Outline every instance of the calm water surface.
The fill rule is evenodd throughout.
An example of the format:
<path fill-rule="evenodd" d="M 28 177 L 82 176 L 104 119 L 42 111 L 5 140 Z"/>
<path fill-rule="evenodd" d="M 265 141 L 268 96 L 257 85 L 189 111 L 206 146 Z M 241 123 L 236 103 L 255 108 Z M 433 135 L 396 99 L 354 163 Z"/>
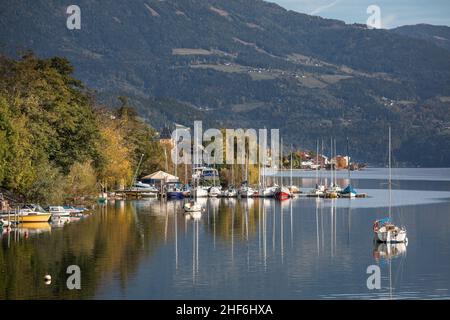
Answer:
<path fill-rule="evenodd" d="M 203 203 L 207 210 L 199 220 L 186 219 L 180 201 L 162 203 L 157 200 L 129 201 L 116 201 L 97 209 L 91 216 L 80 221 L 57 227 L 44 224 L 24 227 L 20 231 L 3 232 L 0 253 L 0 299 L 216 299 L 361 299 L 450 298 L 450 169 L 394 169 L 393 215 L 396 222 L 408 228 L 409 245 L 386 246 L 373 244 L 372 221 L 387 215 L 388 195 L 385 186 L 386 169 L 369 169 L 352 175 L 352 181 L 359 191 L 371 195 L 366 199 L 339 199 L 335 200 L 298 198 L 281 202 L 273 200 L 204 199 Z M 81 290 L 70 291 L 66 287 L 66 267 L 73 264 L 79 265 L 82 273 Z M 382 280 L 380 290 L 369 290 L 366 285 L 368 275 L 366 271 L 369 265 L 380 265 Z M 307 189 L 315 183 L 315 172 L 295 172 L 294 182 Z M 45 285 L 43 279 L 44 274 L 52 275 L 52 285 Z M 346 184 L 347 173 L 341 172 L 338 179 L 341 184 Z M 285 183 L 291 179 L 286 172 Z"/>

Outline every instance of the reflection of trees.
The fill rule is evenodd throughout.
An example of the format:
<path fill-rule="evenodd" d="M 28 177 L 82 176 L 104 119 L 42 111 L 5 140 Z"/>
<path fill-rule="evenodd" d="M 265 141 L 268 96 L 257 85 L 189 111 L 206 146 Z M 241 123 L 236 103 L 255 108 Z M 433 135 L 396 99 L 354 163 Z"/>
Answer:
<path fill-rule="evenodd" d="M 58 299 L 81 299 L 94 297 L 99 284 L 105 279 L 115 277 L 120 279 L 122 286 L 126 285 L 129 275 L 136 270 L 140 259 L 145 255 L 149 255 L 153 253 L 164 237 L 164 219 L 149 215 L 136 215 L 135 209 L 131 203 L 126 203 L 122 206 L 110 206 L 101 208 L 94 214 L 88 218 L 66 226 L 63 231 L 58 230 L 17 242 L 12 242 L 8 249 L 6 241 L 2 241 L 2 247 L 0 251 L 0 299 L 30 299 L 35 298 Z M 73 264 L 80 266 L 81 270 L 81 290 L 68 290 L 66 286 L 66 268 Z M 43 279 L 44 274 L 50 274 L 53 278 L 51 286 L 45 286 Z M 139 223 L 138 219 L 144 219 L 143 223 Z"/>
<path fill-rule="evenodd" d="M 215 220 L 216 226 L 215 231 L 217 236 L 221 238 L 227 242 L 231 242 L 232 232 L 232 227 L 236 239 L 246 240 L 247 236 L 250 237 L 256 234 L 258 226 L 259 201 L 248 200 L 234 201 L 230 202 L 222 198 L 218 206 L 215 210 L 216 215 Z M 214 219 L 210 218 L 209 221 L 208 231 L 213 232 Z M 208 214 L 212 215 L 212 210 L 210 209 Z"/>

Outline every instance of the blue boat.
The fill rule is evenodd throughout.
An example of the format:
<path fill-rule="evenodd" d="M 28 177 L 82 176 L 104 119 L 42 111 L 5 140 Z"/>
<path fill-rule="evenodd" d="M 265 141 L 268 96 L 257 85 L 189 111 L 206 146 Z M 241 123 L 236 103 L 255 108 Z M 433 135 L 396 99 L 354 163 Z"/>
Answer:
<path fill-rule="evenodd" d="M 166 185 L 166 191 L 167 199 L 183 199 L 184 197 L 184 192 L 182 186 L 178 183 L 170 183 Z"/>
<path fill-rule="evenodd" d="M 348 198 L 356 197 L 357 193 L 357 192 L 350 184 L 340 193 L 342 197 L 350 197 Z"/>

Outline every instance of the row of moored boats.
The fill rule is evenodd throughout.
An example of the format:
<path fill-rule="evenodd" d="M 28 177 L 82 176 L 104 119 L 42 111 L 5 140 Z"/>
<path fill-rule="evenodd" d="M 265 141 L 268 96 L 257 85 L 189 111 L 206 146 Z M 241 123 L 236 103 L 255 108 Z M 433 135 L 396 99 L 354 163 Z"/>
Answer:
<path fill-rule="evenodd" d="M 6 227 L 11 225 L 15 223 L 33 223 L 48 222 L 52 220 L 57 220 L 74 217 L 83 217 L 87 210 L 85 207 L 63 206 L 50 206 L 44 209 L 40 205 L 34 204 L 27 204 L 18 209 L 9 212 L 5 212 L 0 215 L 0 226 Z"/>

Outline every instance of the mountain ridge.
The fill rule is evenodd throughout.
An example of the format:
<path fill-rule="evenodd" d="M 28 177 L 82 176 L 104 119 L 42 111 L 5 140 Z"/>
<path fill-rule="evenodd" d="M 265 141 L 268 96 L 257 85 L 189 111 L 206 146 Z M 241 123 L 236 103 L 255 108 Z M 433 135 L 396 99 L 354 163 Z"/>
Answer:
<path fill-rule="evenodd" d="M 66 9 L 56 1 L 18 1 L 6 0 L 0 4 L 0 33 L 1 53 L 15 55 L 18 47 L 30 49 L 43 56 L 60 55 L 68 57 L 77 69 L 76 75 L 99 93 L 100 101 L 114 103 L 115 96 L 127 94 L 145 119 L 158 128 L 172 121 L 189 125 L 199 116 L 211 125 L 234 127 L 278 127 L 285 135 L 285 142 L 312 149 L 317 138 L 336 136 L 343 153 L 347 136 L 351 137 L 354 156 L 364 161 L 383 162 L 386 152 L 384 139 L 388 123 L 394 127 L 394 153 L 399 162 L 432 166 L 450 165 L 450 131 L 450 99 L 450 52 L 435 44 L 405 36 L 389 30 L 369 30 L 364 26 L 298 13 L 264 1 L 229 0 L 133 1 L 125 4 L 110 2 L 102 6 L 90 0 L 78 1 L 82 14 L 81 30 L 68 31 L 65 27 Z"/>
<path fill-rule="evenodd" d="M 423 40 L 434 44 L 447 50 L 450 50 L 450 27 L 441 25 L 418 24 L 416 25 L 407 25 L 398 27 L 390 30 L 401 35 L 406 36 L 412 38 Z"/>

